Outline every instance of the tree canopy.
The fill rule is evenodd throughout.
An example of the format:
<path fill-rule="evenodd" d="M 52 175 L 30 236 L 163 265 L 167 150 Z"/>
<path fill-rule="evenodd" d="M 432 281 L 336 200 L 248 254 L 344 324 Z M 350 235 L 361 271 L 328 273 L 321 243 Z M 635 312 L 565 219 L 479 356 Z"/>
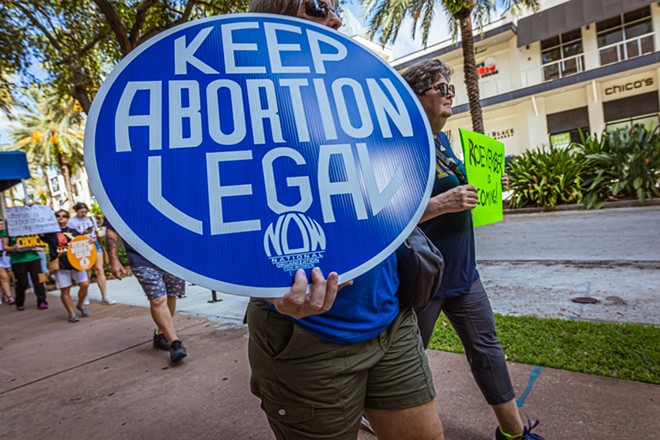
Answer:
<path fill-rule="evenodd" d="M 0 5 L 0 109 L 8 110 L 8 91 L 12 93 L 18 85 L 25 85 L 39 81 L 30 69 L 37 64 L 45 74 L 45 81 L 55 89 L 60 98 L 74 97 L 86 114 L 89 110 L 92 100 L 106 74 L 122 58 L 144 41 L 165 30 L 190 20 L 214 15 L 246 11 L 249 5 L 248 0 L 70 0 L 4 0 Z"/>

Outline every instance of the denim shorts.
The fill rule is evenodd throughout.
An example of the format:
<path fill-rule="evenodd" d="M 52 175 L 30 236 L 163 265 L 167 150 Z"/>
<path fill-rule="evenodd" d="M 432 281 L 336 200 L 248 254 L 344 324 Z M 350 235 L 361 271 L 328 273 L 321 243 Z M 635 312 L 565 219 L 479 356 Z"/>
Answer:
<path fill-rule="evenodd" d="M 247 319 L 250 334 L 248 354 L 252 372 L 251 379 L 251 392 L 260 398 L 271 427 L 278 439 L 356 439 L 363 407 L 375 409 L 403 409 L 421 405 L 432 400 L 436 395 L 426 355 L 423 349 L 415 316 L 410 310 L 402 311 L 390 326 L 374 339 L 351 345 L 339 345 L 317 338 L 298 325 L 274 311 L 261 299 L 252 299 L 248 306 Z"/>
<path fill-rule="evenodd" d="M 185 281 L 161 269 L 154 266 L 140 266 L 131 268 L 149 301 L 162 296 L 176 296 L 185 294 Z"/>

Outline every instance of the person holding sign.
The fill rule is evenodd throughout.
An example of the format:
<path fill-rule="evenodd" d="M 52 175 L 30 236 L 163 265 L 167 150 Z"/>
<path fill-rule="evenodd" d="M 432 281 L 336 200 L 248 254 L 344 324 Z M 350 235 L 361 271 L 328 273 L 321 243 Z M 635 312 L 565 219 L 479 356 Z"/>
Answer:
<path fill-rule="evenodd" d="M 99 231 L 98 225 L 93 216 L 88 216 L 89 210 L 88 206 L 82 202 L 77 202 L 72 209 L 76 212 L 76 216 L 72 217 L 68 222 L 68 226 L 91 239 L 95 242 L 97 255 L 102 256 L 97 259 L 94 267 L 98 286 L 102 296 L 101 304 L 110 305 L 117 303 L 116 301 L 107 296 L 106 276 L 104 270 L 104 262 L 102 257 L 103 249 L 101 245 L 97 231 Z M 88 271 L 88 276 L 91 277 L 91 271 Z M 89 300 L 85 303 L 89 304 Z"/>
<path fill-rule="evenodd" d="M 251 369 L 251 391 L 259 400 L 277 439 L 357 439 L 362 412 L 367 415 L 378 437 L 384 439 L 444 440 L 443 427 L 434 404 L 435 392 L 426 355 L 422 347 L 416 322 L 412 310 L 400 310 L 396 293 L 399 283 L 396 254 L 392 254 L 371 270 L 352 281 L 338 287 L 338 274 L 332 271 L 326 278 L 318 267 L 312 269 L 310 293 L 306 294 L 308 280 L 303 270 L 297 270 L 291 289 L 281 298 L 262 299 L 253 297 L 248 305 L 247 320 L 250 332 L 248 353 Z M 336 29 L 342 24 L 330 0 L 252 0 L 250 12 L 272 13 L 297 17 Z M 278 44 L 282 51 L 293 50 L 296 45 Z"/>
<path fill-rule="evenodd" d="M 441 131 L 452 112 L 452 103 L 455 93 L 450 69 L 439 60 L 426 59 L 414 64 L 405 71 L 403 76 L 418 97 L 428 117 L 436 141 L 436 179 L 432 196 L 419 225 L 443 254 L 445 266 L 440 289 L 432 302 L 422 309 L 416 311 L 424 347 L 428 346 L 435 324 L 441 311 L 448 317 L 463 344 L 474 377 L 488 403 L 491 405 L 500 424 L 496 431 L 495 440 L 530 439 L 543 439 L 531 431 L 537 424 L 525 428 L 516 405 L 515 393 L 508 371 L 504 354 L 497 338 L 493 314 L 489 300 L 476 268 L 474 234 L 471 211 L 478 203 L 477 189 L 468 183 L 463 163 L 455 156 L 447 136 Z M 503 185 L 508 184 L 508 179 L 503 175 Z"/>
<path fill-rule="evenodd" d="M 39 247 L 27 246 L 23 246 L 18 242 L 21 237 L 10 236 L 7 230 L 3 229 L 0 233 L 2 240 L 2 246 L 4 250 L 10 253 L 11 268 L 16 279 L 16 292 L 15 305 L 18 311 L 25 310 L 25 293 L 29 284 L 28 273 L 34 287 L 34 291 L 37 297 L 37 305 L 40 310 L 44 310 L 48 308 L 48 304 L 44 285 L 39 279 L 39 275 L 42 270 L 40 256 L 37 251 L 42 249 Z"/>
<path fill-rule="evenodd" d="M 69 260 L 68 251 L 69 246 L 73 239 L 80 235 L 77 231 L 67 226 L 70 217 L 68 211 L 61 209 L 54 213 L 61 228 L 60 232 L 44 234 L 43 238 L 49 247 L 49 271 L 54 274 L 57 285 L 61 293 L 60 299 L 68 314 L 68 321 L 72 323 L 80 321 L 74 309 L 70 291 L 74 280 L 78 286 L 78 290 L 77 309 L 84 318 L 90 316 L 90 311 L 84 304 L 87 295 L 89 283 L 86 270 L 81 270 L 74 268 Z"/>
<path fill-rule="evenodd" d="M 11 270 L 11 265 L 10 258 L 8 252 L 4 249 L 2 245 L 2 241 L 0 241 L 0 290 L 2 294 L 2 300 L 0 303 L 3 301 L 9 305 L 14 304 L 14 298 L 11 293 L 10 289 L 9 274 L 9 270 Z M 4 221 L 0 218 L 0 234 L 5 228 Z"/>

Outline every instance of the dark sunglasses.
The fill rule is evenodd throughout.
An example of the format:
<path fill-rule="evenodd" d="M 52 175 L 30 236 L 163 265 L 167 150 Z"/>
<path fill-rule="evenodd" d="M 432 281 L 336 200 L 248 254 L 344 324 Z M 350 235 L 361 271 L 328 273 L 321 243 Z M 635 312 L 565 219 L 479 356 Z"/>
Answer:
<path fill-rule="evenodd" d="M 338 15 L 337 11 L 326 3 L 325 3 L 320 0 L 305 0 L 305 14 L 311 17 L 315 18 L 324 19 L 328 17 L 330 10 L 336 15 Z"/>
<path fill-rule="evenodd" d="M 443 83 L 438 83 L 437 85 L 433 86 L 430 87 L 424 90 L 421 94 L 425 94 L 428 90 L 434 89 L 440 93 L 443 97 L 447 97 L 450 92 L 452 96 L 455 96 L 455 88 L 453 84 Z"/>
<path fill-rule="evenodd" d="M 65 214 L 56 214 L 56 217 L 59 218 L 69 218 L 69 216 Z"/>

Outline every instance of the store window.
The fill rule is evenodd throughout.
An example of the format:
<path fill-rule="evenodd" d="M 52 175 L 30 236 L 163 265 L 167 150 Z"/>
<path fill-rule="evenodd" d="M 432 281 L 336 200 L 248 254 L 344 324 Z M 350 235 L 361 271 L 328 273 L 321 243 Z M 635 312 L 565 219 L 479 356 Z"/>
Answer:
<path fill-rule="evenodd" d="M 548 81 L 560 78 L 583 71 L 584 62 L 581 29 L 572 31 L 541 41 L 542 57 L 544 81 Z"/>
<path fill-rule="evenodd" d="M 626 129 L 630 129 L 635 125 L 640 124 L 647 128 L 649 131 L 660 125 L 660 117 L 657 113 L 653 115 L 649 115 L 632 118 L 616 121 L 608 122 L 606 125 L 605 131 L 614 131 L 621 128 Z"/>
<path fill-rule="evenodd" d="M 601 65 L 605 65 L 654 52 L 654 40 L 652 20 L 650 7 L 646 7 L 596 23 L 598 45 Z"/>
<path fill-rule="evenodd" d="M 554 146 L 565 147 L 574 142 L 581 142 L 580 131 L 589 134 L 589 122 L 588 107 L 581 107 L 570 110 L 567 110 L 551 114 L 547 114 L 546 117 L 550 143 Z"/>

